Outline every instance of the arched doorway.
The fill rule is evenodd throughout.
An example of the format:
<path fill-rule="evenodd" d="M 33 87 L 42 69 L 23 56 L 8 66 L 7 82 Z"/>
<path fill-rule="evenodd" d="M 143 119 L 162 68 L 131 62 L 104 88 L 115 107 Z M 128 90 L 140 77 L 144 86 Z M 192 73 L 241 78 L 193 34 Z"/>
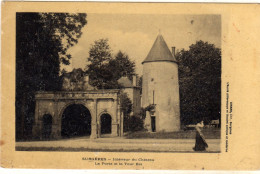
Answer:
<path fill-rule="evenodd" d="M 71 104 L 65 109 L 62 115 L 61 134 L 62 137 L 66 137 L 83 136 L 89 136 L 91 133 L 91 116 L 90 112 L 84 105 L 80 104 Z"/>
<path fill-rule="evenodd" d="M 111 134 L 111 120 L 112 120 L 110 115 L 106 113 L 107 114 L 102 114 L 100 119 L 101 123 L 101 134 Z"/>
<path fill-rule="evenodd" d="M 44 115 L 43 115 L 42 119 L 43 123 L 42 132 L 42 137 L 45 139 L 51 138 L 50 137 L 52 130 L 52 116 L 50 114 L 46 114 Z"/>

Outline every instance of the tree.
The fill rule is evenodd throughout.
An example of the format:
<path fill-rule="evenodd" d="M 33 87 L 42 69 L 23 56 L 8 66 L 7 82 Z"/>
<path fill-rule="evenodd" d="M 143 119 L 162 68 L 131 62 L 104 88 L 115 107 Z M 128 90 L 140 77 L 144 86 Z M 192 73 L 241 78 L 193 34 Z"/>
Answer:
<path fill-rule="evenodd" d="M 89 75 L 90 80 L 90 84 L 100 89 L 104 89 L 110 88 L 110 84 L 113 78 L 113 74 L 109 70 L 108 64 L 109 66 L 109 61 L 112 59 L 110 47 L 108 43 L 108 39 L 102 39 L 95 41 L 93 45 L 91 46 L 88 59 L 87 59 L 90 63 L 87 67 L 87 72 Z"/>
<path fill-rule="evenodd" d="M 120 79 L 121 77 L 126 76 L 131 80 L 132 80 L 132 76 L 135 72 L 135 62 L 131 61 L 127 54 L 126 54 L 119 50 L 120 51 L 116 54 L 115 58 L 110 60 L 109 63 L 109 69 L 113 71 L 113 78 L 116 80 Z"/>
<path fill-rule="evenodd" d="M 93 44 L 89 52 L 89 56 L 88 61 L 89 61 L 93 64 L 99 67 L 106 64 L 112 59 L 110 45 L 109 47 L 108 40 L 109 39 L 99 39 L 101 40 L 94 41 L 94 46 Z"/>
<path fill-rule="evenodd" d="M 123 117 L 124 123 L 123 121 L 124 132 L 128 131 L 129 130 L 130 122 L 130 114 L 132 111 L 132 103 L 127 94 L 128 93 L 121 92 L 119 97 L 120 101 L 120 106 L 122 114 L 123 112 L 124 119 Z"/>
<path fill-rule="evenodd" d="M 55 13 L 17 13 L 16 16 L 16 132 L 16 137 L 21 139 L 23 135 L 29 136 L 31 132 L 34 117 L 35 103 L 34 99 L 35 91 L 55 91 L 60 89 L 61 85 L 61 81 L 59 75 L 61 63 L 68 65 L 71 58 L 67 51 L 70 47 L 76 44 L 82 33 L 81 30 L 86 24 L 86 14 Z"/>
<path fill-rule="evenodd" d="M 181 120 L 183 124 L 195 123 L 199 120 L 203 119 L 206 123 L 213 119 L 220 119 L 221 92 L 221 51 L 212 44 L 206 43 L 208 42 L 199 41 L 195 43 L 197 44 L 192 44 L 186 52 L 186 50 L 182 50 L 176 54 L 176 58 L 179 63 L 179 76 L 180 94 L 181 116 Z"/>
<path fill-rule="evenodd" d="M 92 85 L 100 89 L 115 89 L 120 87 L 118 83 L 117 84 L 117 80 L 123 76 L 128 76 L 132 80 L 132 76 L 135 72 L 135 63 L 130 60 L 128 56 L 120 51 L 116 54 L 115 58 L 113 58 L 111 54 L 111 50 L 107 39 L 101 39 L 96 41 L 95 41 L 91 48 L 90 48 L 88 60 L 90 63 L 87 67 L 87 73 L 89 74 L 90 80 L 91 85 Z"/>

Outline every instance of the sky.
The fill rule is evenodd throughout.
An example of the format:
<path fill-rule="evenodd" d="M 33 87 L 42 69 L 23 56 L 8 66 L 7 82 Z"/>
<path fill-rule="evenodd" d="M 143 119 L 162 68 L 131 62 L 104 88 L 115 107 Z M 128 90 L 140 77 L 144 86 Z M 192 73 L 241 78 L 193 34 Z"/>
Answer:
<path fill-rule="evenodd" d="M 188 49 L 190 45 L 195 43 L 199 40 L 206 41 L 212 44 L 219 48 L 221 47 L 221 15 L 172 15 L 140 14 L 91 14 L 87 13 L 87 25 L 82 30 L 83 33 L 77 44 L 69 49 L 68 52 L 72 55 L 71 64 L 67 66 L 60 67 L 70 71 L 74 68 L 85 68 L 87 64 L 87 59 L 89 55 L 89 50 L 94 41 L 103 38 L 107 38 L 113 54 L 114 55 L 120 50 L 128 55 L 131 60 L 135 61 L 136 65 L 136 73 L 142 76 L 142 62 L 148 54 L 158 34 L 161 33 L 170 50 L 173 45 L 177 50 L 184 49 Z"/>

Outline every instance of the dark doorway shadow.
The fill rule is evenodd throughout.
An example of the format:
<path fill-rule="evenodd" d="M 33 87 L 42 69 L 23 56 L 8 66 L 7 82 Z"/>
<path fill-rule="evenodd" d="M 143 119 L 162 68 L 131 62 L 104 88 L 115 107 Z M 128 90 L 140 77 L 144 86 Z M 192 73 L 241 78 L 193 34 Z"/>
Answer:
<path fill-rule="evenodd" d="M 61 135 L 63 138 L 67 138 L 83 136 L 87 136 L 91 134 L 91 116 L 90 112 L 84 105 L 80 104 L 71 104 L 73 105 L 69 105 L 64 111 L 62 117 L 62 122 Z"/>
<path fill-rule="evenodd" d="M 110 115 L 108 114 L 102 114 L 100 119 L 101 121 L 101 134 L 111 134 L 111 121 L 112 119 Z"/>
<path fill-rule="evenodd" d="M 152 116 L 151 119 L 151 124 L 152 132 L 156 132 L 156 117 Z"/>

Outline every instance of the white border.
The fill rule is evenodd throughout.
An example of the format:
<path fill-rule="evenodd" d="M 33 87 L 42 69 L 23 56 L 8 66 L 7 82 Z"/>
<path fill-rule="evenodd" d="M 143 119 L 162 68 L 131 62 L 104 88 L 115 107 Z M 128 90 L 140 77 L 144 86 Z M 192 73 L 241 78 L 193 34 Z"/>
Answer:
<path fill-rule="evenodd" d="M 164 2 L 171 3 L 171 2 L 178 3 L 241 3 L 245 4 L 250 3 L 260 3 L 260 0 L 0 0 L 3 2 L 19 1 L 24 2 L 57 2 L 61 1 L 66 2 L 156 2 L 160 3 Z"/>
<path fill-rule="evenodd" d="M 173 170 L 81 170 L 76 169 L 78 170 L 52 169 L 10 169 L 2 168 L 0 165 L 0 173 L 3 174 L 36 174 L 34 173 L 41 174 L 72 174 L 70 173 L 77 174 L 128 174 L 132 173 L 137 174 L 203 174 L 207 173 L 212 174 L 227 174 L 225 173 L 234 174 L 260 174 L 260 169 L 257 171 L 198 171 L 194 171 L 188 170 L 190 171 L 178 170 L 179 171 Z M 244 4 L 251 3 L 260 3 L 260 0 L 79 0 L 75 1 L 71 0 L 0 0 L 1 1 L 0 6 L 0 17 L 2 20 L 1 15 L 2 3 L 9 1 L 36 2 L 59 2 L 57 1 L 72 2 L 167 2 L 167 3 L 171 2 L 184 3 L 182 2 L 203 3 L 240 3 Z M 1 51 L 1 40 L 0 41 L 0 53 Z M 1 82 L 1 77 L 0 80 L 0 88 L 2 83 Z M 1 159 L 1 153 L 0 155 L 0 161 Z M 2 30 L 1 26 L 1 22 L 0 27 Z M 0 69 L 1 71 L 1 67 L 0 65 Z M 1 61 L 0 64 L 1 66 Z M 1 119 L 0 122 L 1 124 Z M 0 37 L 1 38 L 1 34 Z"/>

